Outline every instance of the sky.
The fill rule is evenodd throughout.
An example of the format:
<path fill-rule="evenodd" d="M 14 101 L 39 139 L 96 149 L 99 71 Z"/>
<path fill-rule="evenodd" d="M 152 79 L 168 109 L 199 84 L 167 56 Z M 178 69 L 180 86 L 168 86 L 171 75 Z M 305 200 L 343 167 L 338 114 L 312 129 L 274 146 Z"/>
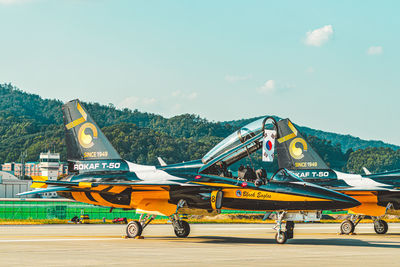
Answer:
<path fill-rule="evenodd" d="M 62 0 L 0 0 L 0 83 L 10 83 L 25 91 L 47 98 L 54 98 L 66 101 L 77 98 L 82 100 L 160 114 L 167 117 L 185 113 L 197 114 L 212 121 L 222 121 L 254 117 L 268 114 L 290 119 L 297 124 L 327 131 L 357 136 L 364 139 L 382 140 L 400 146 L 400 67 L 400 26 L 400 1 L 202 1 Z"/>

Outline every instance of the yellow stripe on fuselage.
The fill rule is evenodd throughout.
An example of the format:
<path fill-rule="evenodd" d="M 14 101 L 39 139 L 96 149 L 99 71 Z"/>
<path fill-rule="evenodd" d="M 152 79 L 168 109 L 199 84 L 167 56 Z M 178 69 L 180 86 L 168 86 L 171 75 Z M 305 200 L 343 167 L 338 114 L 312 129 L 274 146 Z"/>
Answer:
<path fill-rule="evenodd" d="M 331 200 L 321 198 L 301 196 L 292 194 L 278 193 L 258 190 L 246 189 L 240 189 L 236 190 L 232 189 L 223 189 L 224 194 L 224 198 L 247 199 L 257 200 L 272 201 L 292 201 L 296 202 L 307 201 L 329 201 Z M 237 191 L 242 191 L 238 194 Z"/>
<path fill-rule="evenodd" d="M 126 186 L 113 186 L 109 191 L 108 189 L 108 193 L 113 193 L 118 194 L 125 190 L 128 187 Z"/>
<path fill-rule="evenodd" d="M 90 200 L 86 195 L 85 192 L 71 192 L 71 194 L 74 199 L 75 200 L 79 202 L 87 203 L 90 204 L 99 205 L 99 203 L 95 201 Z"/>

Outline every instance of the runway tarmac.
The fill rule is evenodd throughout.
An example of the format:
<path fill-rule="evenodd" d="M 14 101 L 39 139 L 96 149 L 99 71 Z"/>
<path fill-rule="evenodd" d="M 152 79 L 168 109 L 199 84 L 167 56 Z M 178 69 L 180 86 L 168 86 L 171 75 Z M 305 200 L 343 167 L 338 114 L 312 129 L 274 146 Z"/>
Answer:
<path fill-rule="evenodd" d="M 389 224 L 389 232 L 385 235 L 376 235 L 371 224 L 360 224 L 357 228 L 357 235 L 348 236 L 338 235 L 339 224 L 296 224 L 295 238 L 282 245 L 276 244 L 274 238 L 275 233 L 272 229 L 273 224 L 193 224 L 190 236 L 185 239 L 176 239 L 171 225 L 149 225 L 144 232 L 144 239 L 124 239 L 125 225 L 38 225 L 0 226 L 0 266 L 111 266 L 141 265 L 146 266 L 202 266 L 206 265 L 215 266 L 248 266 L 283 265 L 310 266 L 310 264 L 329 266 L 342 264 L 371 266 L 372 265 L 387 265 L 400 266 L 400 224 Z"/>

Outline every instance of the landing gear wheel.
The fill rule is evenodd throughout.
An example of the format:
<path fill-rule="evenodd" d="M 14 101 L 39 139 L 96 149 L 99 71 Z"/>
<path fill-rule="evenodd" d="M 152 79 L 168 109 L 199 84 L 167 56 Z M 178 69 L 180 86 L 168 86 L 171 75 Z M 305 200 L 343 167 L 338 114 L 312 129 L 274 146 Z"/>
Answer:
<path fill-rule="evenodd" d="M 286 232 L 282 231 L 278 232 L 280 233 L 276 233 L 275 238 L 275 239 L 278 244 L 282 244 L 286 243 L 287 239 L 287 237 Z"/>
<path fill-rule="evenodd" d="M 340 226 L 340 230 L 341 234 L 345 234 L 347 235 L 353 233 L 355 229 L 354 223 L 350 220 L 346 220 L 342 222 Z"/>
<path fill-rule="evenodd" d="M 186 238 L 190 233 L 190 226 L 188 222 L 181 220 L 179 223 L 181 227 L 174 227 L 174 231 L 177 237 L 182 238 Z"/>
<path fill-rule="evenodd" d="M 386 234 L 388 230 L 388 225 L 386 221 L 382 220 L 376 220 L 378 221 L 374 221 L 374 229 L 377 234 Z"/>
<path fill-rule="evenodd" d="M 126 233 L 129 238 L 134 238 L 141 235 L 143 230 L 143 228 L 141 224 L 137 221 L 132 221 L 130 222 L 129 222 L 126 228 Z"/>

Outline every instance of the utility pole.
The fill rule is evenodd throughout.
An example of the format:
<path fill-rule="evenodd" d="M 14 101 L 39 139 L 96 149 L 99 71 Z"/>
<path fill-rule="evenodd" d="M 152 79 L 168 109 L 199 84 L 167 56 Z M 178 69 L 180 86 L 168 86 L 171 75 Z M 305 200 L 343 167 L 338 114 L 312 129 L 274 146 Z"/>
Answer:
<path fill-rule="evenodd" d="M 27 155 L 26 149 L 25 151 L 21 153 L 21 167 L 22 165 L 20 180 L 21 178 L 22 176 L 22 179 L 25 179 L 25 159 Z"/>

